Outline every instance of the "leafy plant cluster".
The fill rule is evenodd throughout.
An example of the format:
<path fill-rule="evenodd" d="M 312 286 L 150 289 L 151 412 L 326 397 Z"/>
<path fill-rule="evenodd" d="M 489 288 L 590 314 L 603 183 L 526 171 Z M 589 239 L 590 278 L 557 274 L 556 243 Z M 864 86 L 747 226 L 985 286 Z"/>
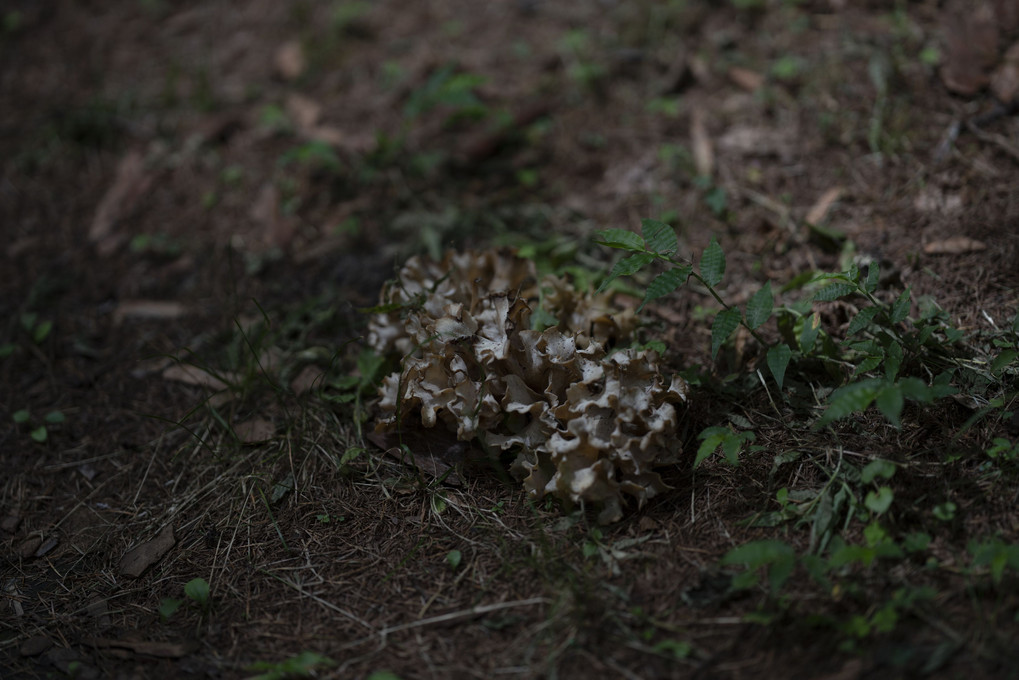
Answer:
<path fill-rule="evenodd" d="M 899 426 L 905 400 L 927 403 L 955 394 L 959 383 L 999 381 L 1006 372 L 1017 373 L 1014 365 L 1019 354 L 1019 314 L 1012 323 L 1010 339 L 996 342 L 997 355 L 985 363 L 960 360 L 954 347 L 965 335 L 950 324 L 946 314 L 932 302 L 924 301 L 919 318 L 910 318 L 912 295 L 908 288 L 890 303 L 877 297 L 881 271 L 877 262 L 862 268 L 854 264 L 848 271 L 836 273 L 808 273 L 783 286 L 782 293 L 801 289 L 806 293 L 796 302 L 777 307 L 770 280 L 760 287 L 742 309 L 725 301 L 717 290 L 724 277 L 726 262 L 724 251 L 714 237 L 702 253 L 697 267 L 677 255 L 678 241 L 674 230 L 668 224 L 648 219 L 643 221 L 643 236 L 627 230 L 611 229 L 596 233 L 597 243 L 632 253 L 616 262 L 598 290 L 603 290 L 619 277 L 634 275 L 658 261 L 667 267 L 648 284 L 639 309 L 685 285 L 691 279 L 701 285 L 720 306 L 711 327 L 711 357 L 715 360 L 721 347 L 741 325 L 766 349 L 766 366 L 777 387 L 783 390 L 791 364 L 805 374 L 819 365 L 839 387 L 830 393 L 824 413 L 814 423 L 818 429 L 875 405 L 891 424 Z M 820 314 L 813 310 L 814 303 L 838 300 L 852 301 L 848 308 L 855 310 L 840 342 L 822 328 Z M 780 339 L 771 342 L 761 335 L 762 326 L 774 318 Z M 703 439 L 721 444 L 732 440 L 715 431 Z"/>
<path fill-rule="evenodd" d="M 875 406 L 892 427 L 900 429 L 906 401 L 927 404 L 950 397 L 980 405 L 962 430 L 989 416 L 1004 422 L 1013 416 L 1019 363 L 1019 315 L 986 338 L 965 334 L 950 323 L 947 314 L 930 300 L 918 300 L 919 315 L 910 316 L 915 303 L 909 288 L 894 296 L 880 290 L 881 276 L 877 263 L 836 273 L 809 272 L 780 287 L 779 294 L 799 294 L 799 299 L 779 305 L 770 281 L 759 288 L 742 308 L 725 301 L 718 290 L 727 268 L 724 251 L 713 237 L 696 264 L 678 255 L 678 239 L 669 224 L 644 219 L 642 235 L 616 228 L 597 233 L 597 243 L 626 252 L 601 283 L 602 290 L 621 278 L 663 265 L 645 287 L 641 308 L 691 282 L 703 287 L 719 306 L 711 325 L 710 353 L 713 360 L 740 326 L 761 345 L 763 357 L 756 375 L 774 404 L 776 385 L 778 397 L 816 432 Z M 928 549 L 938 526 L 954 522 L 959 508 L 950 498 L 934 498 L 924 509 L 930 521 L 917 530 L 895 532 L 892 516 L 896 494 L 891 479 L 911 463 L 872 458 L 860 466 L 839 452 L 835 460 L 790 449 L 774 456 L 772 479 L 783 465 L 801 461 L 817 467 L 827 481 L 819 488 L 780 488 L 774 496 L 775 510 L 763 510 L 746 521 L 754 527 L 774 527 L 788 522 L 809 529 L 809 546 L 803 555 L 785 540 L 773 538 L 740 545 L 721 558 L 722 567 L 744 567 L 733 579 L 732 591 L 757 587 L 764 574 L 772 602 L 783 602 L 782 592 L 794 572 L 799 569 L 826 592 L 838 598 L 869 599 L 855 574 L 872 572 L 880 562 L 912 560 L 938 570 L 939 562 Z M 866 613 L 825 622 L 841 631 L 850 647 L 857 640 L 892 630 L 901 617 L 928 606 L 936 594 L 930 587 L 902 584 L 881 604 L 865 607 Z M 1007 571 L 1019 575 L 1019 545 L 994 536 L 970 540 L 961 572 L 970 580 L 989 576 L 994 586 L 1000 588 Z M 715 424 L 700 431 L 695 468 L 720 449 L 727 463 L 737 465 L 744 447 L 756 451 L 754 426 L 745 418 L 729 418 L 738 428 Z M 981 469 L 1015 472 L 1019 444 L 998 436 L 984 450 L 986 457 Z M 838 302 L 848 317 L 839 338 L 824 328 L 815 304 Z M 844 536 L 854 519 L 864 524 L 860 540 L 847 540 Z M 802 408 L 804 393 L 823 399 L 823 409 Z M 951 450 L 942 461 L 948 466 L 963 454 Z"/>

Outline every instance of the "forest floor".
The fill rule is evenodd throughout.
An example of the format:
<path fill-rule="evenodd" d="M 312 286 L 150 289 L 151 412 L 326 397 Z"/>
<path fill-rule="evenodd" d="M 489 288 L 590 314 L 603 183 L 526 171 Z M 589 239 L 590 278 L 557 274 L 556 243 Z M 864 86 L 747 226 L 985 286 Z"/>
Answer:
<path fill-rule="evenodd" d="M 217 2 L 10 0 L 0 11 L 0 665 L 2 677 L 662 678 L 1016 677 L 1019 661 L 1019 431 L 1015 359 L 1019 273 L 1019 115 L 997 99 L 1019 87 L 1019 3 L 997 0 L 956 16 L 950 3 L 744 0 L 630 1 Z M 663 364 L 695 383 L 679 419 L 680 462 L 661 472 L 671 488 L 607 527 L 556 503 L 536 502 L 505 475 L 470 469 L 437 478 L 385 454 L 371 442 L 379 365 L 364 343 L 370 306 L 409 255 L 508 246 L 531 257 L 541 271 L 597 281 L 617 255 L 591 238 L 599 229 L 638 229 L 645 218 L 675 226 L 679 255 L 695 263 L 714 236 L 727 256 L 720 297 L 742 307 L 770 280 L 778 307 L 799 298 L 805 274 L 880 265 L 876 299 L 894 301 L 908 287 L 911 319 L 933 309 L 962 339 L 944 339 L 959 369 L 984 376 L 929 404 L 906 403 L 897 427 L 874 408 L 818 428 L 825 400 L 860 365 L 828 361 L 845 373 L 793 371 L 782 389 L 773 382 L 758 342 L 742 330 L 711 358 L 715 298 L 694 285 L 658 299 L 643 311 L 639 340 L 664 342 Z M 735 465 L 713 455 L 694 468 L 701 432 L 719 426 L 754 436 Z M 860 300 L 813 303 L 825 333 L 840 341 Z M 777 549 L 755 560 L 724 559 L 746 543 Z M 620 306 L 637 305 L 641 278 L 614 296 Z M 782 330 L 769 321 L 760 331 L 772 341 Z M 924 383 L 938 372 L 918 359 Z"/>

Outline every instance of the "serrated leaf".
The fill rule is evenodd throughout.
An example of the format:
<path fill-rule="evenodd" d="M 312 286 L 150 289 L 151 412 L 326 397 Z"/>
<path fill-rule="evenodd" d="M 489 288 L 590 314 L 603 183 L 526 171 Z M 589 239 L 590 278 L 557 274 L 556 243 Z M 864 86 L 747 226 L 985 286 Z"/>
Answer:
<path fill-rule="evenodd" d="M 784 380 L 784 376 L 791 359 L 792 351 L 785 343 L 772 346 L 768 351 L 767 356 L 767 365 L 779 388 L 782 389 Z"/>
<path fill-rule="evenodd" d="M 870 379 L 847 385 L 835 391 L 830 395 L 828 408 L 817 422 L 815 427 L 822 427 L 836 420 L 846 417 L 855 412 L 862 412 L 871 404 L 880 392 L 883 381 L 876 379 Z"/>
<path fill-rule="evenodd" d="M 770 318 L 774 302 L 769 280 L 762 288 L 757 291 L 747 304 L 746 311 L 746 321 L 748 326 L 752 329 L 756 329 Z"/>
<path fill-rule="evenodd" d="M 672 254 L 678 249 L 678 240 L 675 231 L 672 227 L 665 223 L 649 219 L 643 219 L 642 224 L 643 234 L 647 249 L 651 251 L 663 254 Z"/>
<path fill-rule="evenodd" d="M 618 277 L 632 275 L 636 273 L 654 259 L 654 255 L 649 253 L 637 253 L 637 254 L 624 258 L 616 263 L 608 276 L 599 287 L 597 292 L 601 292 L 606 289 L 609 284 Z"/>
<path fill-rule="evenodd" d="M 955 393 L 955 388 L 950 385 L 945 384 L 949 389 L 943 394 L 937 393 L 932 387 L 928 387 L 922 380 L 914 377 L 907 377 L 898 382 L 898 386 L 904 397 L 924 403 L 929 403 L 932 399 L 937 398 Z M 936 386 L 940 382 L 936 378 L 935 382 Z"/>
<path fill-rule="evenodd" d="M 867 493 L 864 503 L 867 508 L 878 515 L 885 513 L 890 506 L 894 498 L 894 494 L 891 488 L 883 486 L 875 491 L 871 491 Z"/>
<path fill-rule="evenodd" d="M 664 296 L 674 291 L 685 283 L 692 271 L 692 266 L 688 265 L 667 270 L 655 278 L 648 287 L 644 298 L 637 310 L 639 312 L 651 301 Z"/>
<path fill-rule="evenodd" d="M 904 354 L 901 345 L 897 342 L 893 341 L 887 346 L 885 361 L 885 376 L 888 381 L 894 381 L 897 376 L 902 363 Z"/>
<path fill-rule="evenodd" d="M 880 268 L 877 262 L 872 262 L 868 268 L 868 272 L 866 281 L 863 288 L 869 293 L 873 293 L 877 288 L 880 278 Z"/>
<path fill-rule="evenodd" d="M 597 243 L 613 248 L 634 251 L 641 251 L 645 249 L 645 241 L 641 236 L 631 231 L 622 229 L 608 229 L 594 233 L 594 238 Z"/>
<path fill-rule="evenodd" d="M 883 388 L 876 397 L 876 403 L 879 409 L 886 418 L 897 428 L 900 426 L 900 417 L 904 402 L 903 393 L 901 387 L 896 384 L 891 384 Z"/>
<path fill-rule="evenodd" d="M 819 332 L 820 322 L 820 316 L 814 312 L 811 316 L 804 320 L 804 324 L 800 336 L 800 343 L 801 351 L 805 354 L 809 354 L 812 350 Z"/>
<path fill-rule="evenodd" d="M 702 440 L 695 457 L 694 468 L 698 467 L 701 462 L 712 454 L 724 440 L 732 435 L 731 431 L 725 427 L 713 427 L 705 428 L 697 437 Z"/>
<path fill-rule="evenodd" d="M 856 291 L 858 287 L 853 284 L 844 282 L 834 282 L 823 287 L 815 293 L 813 299 L 821 301 L 832 301 Z"/>
<path fill-rule="evenodd" d="M 861 309 L 851 321 L 846 332 L 847 337 L 855 334 L 864 329 L 870 324 L 881 308 L 877 306 L 872 306 Z"/>
<path fill-rule="evenodd" d="M 911 298 L 910 288 L 906 288 L 893 304 L 890 313 L 890 320 L 892 324 L 896 324 L 900 323 L 906 319 L 910 308 Z"/>
<path fill-rule="evenodd" d="M 713 361 L 716 358 L 718 351 L 727 338 L 731 335 L 739 325 L 741 318 L 741 312 L 736 307 L 719 312 L 716 316 L 712 326 L 711 339 L 711 356 Z"/>
<path fill-rule="evenodd" d="M 853 377 L 865 374 L 875 369 L 880 365 L 884 358 L 882 355 L 871 355 L 861 360 L 856 366 L 853 373 Z"/>
<path fill-rule="evenodd" d="M 726 266 L 726 262 L 724 253 L 714 236 L 703 252 L 700 261 L 700 274 L 706 284 L 713 287 L 719 284 L 723 278 Z"/>

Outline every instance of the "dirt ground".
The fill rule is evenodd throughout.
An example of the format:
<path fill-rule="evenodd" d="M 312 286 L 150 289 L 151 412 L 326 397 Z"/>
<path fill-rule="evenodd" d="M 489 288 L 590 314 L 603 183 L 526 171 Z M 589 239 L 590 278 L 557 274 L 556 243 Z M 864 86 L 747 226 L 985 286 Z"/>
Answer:
<path fill-rule="evenodd" d="M 712 461 L 694 471 L 690 458 L 664 474 L 672 490 L 607 528 L 528 497 L 499 471 L 473 470 L 443 481 L 409 469 L 370 444 L 372 390 L 355 388 L 367 316 L 382 284 L 410 254 L 495 245 L 528 248 L 544 266 L 605 270 L 613 254 L 591 242 L 592 232 L 658 218 L 676 227 L 681 251 L 694 258 L 716 235 L 729 263 L 720 294 L 741 305 L 768 279 L 776 288 L 807 270 L 835 271 L 855 260 L 881 262 L 885 295 L 933 296 L 959 328 L 976 335 L 1009 324 L 1019 308 L 1019 115 L 994 97 L 1019 36 L 1019 4 L 999 2 L 991 41 L 940 2 L 629 1 L 216 2 L 11 0 L 0 6 L 0 558 L 0 677 L 300 677 L 493 678 L 1016 677 L 1019 600 L 1015 569 L 994 585 L 966 570 L 966 541 L 985 534 L 1019 542 L 1016 475 L 986 475 L 979 455 L 994 437 L 1019 437 L 1015 423 L 963 428 L 973 409 L 962 403 L 911 409 L 900 430 L 879 421 L 833 433 L 782 422 L 759 389 L 745 396 L 697 388 L 681 423 L 682 446 L 692 453 L 700 430 L 738 416 L 754 424 L 762 448 L 735 467 Z M 816 470 L 772 467 L 776 454 L 791 450 L 910 461 L 893 520 L 903 531 L 924 522 L 920 509 L 952 499 L 959 516 L 941 524 L 928 549 L 938 566 L 918 557 L 866 570 L 826 594 L 797 571 L 785 596 L 732 591 L 717 561 L 735 545 L 774 535 L 805 549 L 810 527 L 753 525 L 781 485 L 825 485 Z M 642 339 L 664 338 L 671 367 L 709 366 L 711 298 L 684 289 L 648 309 Z M 937 593 L 883 631 L 853 636 L 845 622 L 920 584 Z M 756 365 L 754 343 L 738 338 L 711 370 L 720 380 Z M 199 577 L 211 586 L 208 601 L 184 590 Z M 824 322 L 844 325 L 844 311 L 833 305 Z"/>

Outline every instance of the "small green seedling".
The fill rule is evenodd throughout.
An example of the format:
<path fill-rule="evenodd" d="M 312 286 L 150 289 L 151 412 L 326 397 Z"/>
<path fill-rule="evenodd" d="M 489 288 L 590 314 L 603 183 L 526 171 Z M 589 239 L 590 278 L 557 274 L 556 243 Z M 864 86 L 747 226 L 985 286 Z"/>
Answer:
<path fill-rule="evenodd" d="M 203 617 L 210 613 L 212 603 L 210 595 L 210 587 L 207 581 L 201 578 L 195 578 L 185 584 L 184 591 L 187 598 L 200 608 Z M 169 620 L 186 601 L 182 599 L 165 598 L 160 601 L 158 611 L 163 622 Z"/>
<path fill-rule="evenodd" d="M 256 662 L 248 666 L 246 670 L 253 671 L 261 671 L 258 675 L 254 676 L 249 680 L 284 680 L 290 678 L 313 677 L 318 669 L 331 667 L 336 665 L 335 661 L 326 656 L 310 651 L 303 651 L 296 655 L 279 662 Z"/>
<path fill-rule="evenodd" d="M 30 430 L 29 435 L 32 440 L 38 443 L 45 443 L 49 437 L 49 430 L 47 426 L 59 425 L 65 421 L 65 417 L 63 413 L 55 410 L 46 414 L 41 424 L 37 424 Z M 14 423 L 20 425 L 32 425 L 30 411 L 27 409 L 22 409 L 15 412 L 12 416 Z"/>

